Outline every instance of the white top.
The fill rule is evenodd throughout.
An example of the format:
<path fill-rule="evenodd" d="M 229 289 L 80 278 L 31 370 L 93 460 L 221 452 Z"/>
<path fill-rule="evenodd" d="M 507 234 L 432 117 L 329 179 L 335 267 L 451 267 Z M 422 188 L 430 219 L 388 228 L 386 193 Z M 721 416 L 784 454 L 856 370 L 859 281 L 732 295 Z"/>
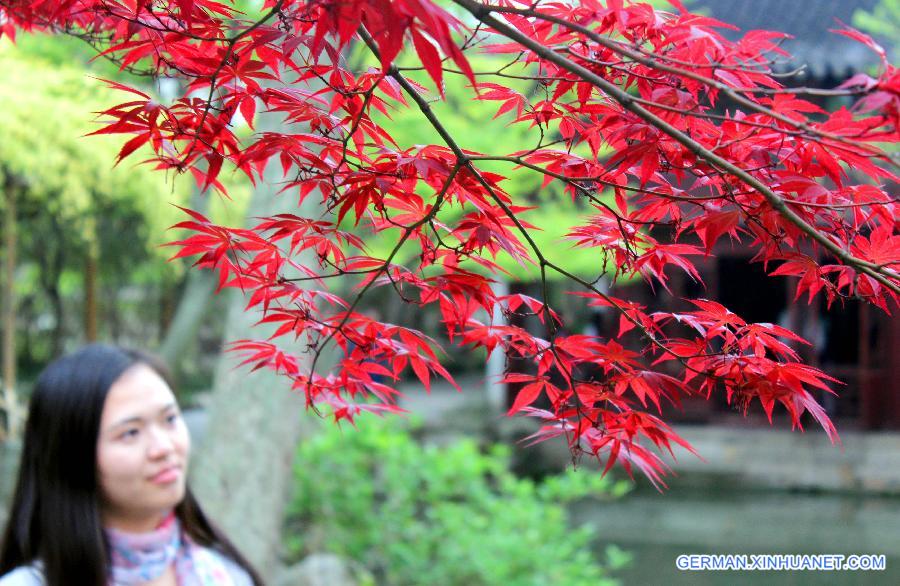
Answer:
<path fill-rule="evenodd" d="M 44 586 L 43 576 L 40 570 L 34 565 L 20 567 L 11 572 L 0 577 L 0 586 Z M 220 561 L 227 571 L 231 579 L 234 586 L 253 586 L 252 580 L 247 572 L 231 559 L 212 549 L 208 548 L 203 548 L 211 555 Z"/>
<path fill-rule="evenodd" d="M 18 568 L 11 572 L 6 574 L 0 578 L 0 586 L 43 586 L 43 577 L 39 570 L 32 566 L 25 566 Z"/>

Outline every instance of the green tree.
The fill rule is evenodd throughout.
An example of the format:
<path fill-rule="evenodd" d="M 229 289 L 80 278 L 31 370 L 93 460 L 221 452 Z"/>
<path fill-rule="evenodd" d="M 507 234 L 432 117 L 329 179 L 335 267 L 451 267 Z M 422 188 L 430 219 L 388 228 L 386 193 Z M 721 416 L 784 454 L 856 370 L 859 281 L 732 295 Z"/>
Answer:
<path fill-rule="evenodd" d="M 162 270 L 151 272 L 161 276 L 176 269 L 162 269 L 169 251 L 157 247 L 166 241 L 166 229 L 177 220 L 178 210 L 163 202 L 184 200 L 179 189 L 149 169 L 132 164 L 113 165 L 120 147 L 114 139 L 84 136 L 98 129 L 90 113 L 110 107 L 110 92 L 101 81 L 88 77 L 84 69 L 11 51 L 6 43 L 0 47 L 0 66 L 7 77 L 0 89 L 0 110 L 5 114 L 0 124 L 5 140 L 0 141 L 0 183 L 4 188 L 5 241 L 6 259 L 4 341 L 4 392 L 6 412 L 16 414 L 15 383 L 15 286 L 17 271 L 32 262 L 38 266 L 30 280 L 46 294 L 54 320 L 49 346 L 51 356 L 60 352 L 63 335 L 63 304 L 61 282 L 64 272 L 74 270 L 81 275 L 82 302 L 85 338 L 97 338 L 100 275 L 127 272 L 147 261 Z M 16 416 L 8 417 L 8 430 L 14 433 Z"/>
<path fill-rule="evenodd" d="M 853 25 L 881 38 L 893 41 L 890 53 L 893 61 L 900 57 L 900 43 L 896 42 L 900 39 L 900 0 L 883 0 L 870 12 L 859 10 L 853 15 Z"/>

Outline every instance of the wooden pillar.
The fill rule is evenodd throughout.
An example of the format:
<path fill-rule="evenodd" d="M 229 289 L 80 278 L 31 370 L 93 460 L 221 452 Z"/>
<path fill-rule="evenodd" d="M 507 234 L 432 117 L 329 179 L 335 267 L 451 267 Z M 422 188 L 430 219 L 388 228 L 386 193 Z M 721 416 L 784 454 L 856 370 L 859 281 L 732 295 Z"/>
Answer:
<path fill-rule="evenodd" d="M 508 409 L 505 384 L 500 382 L 504 376 L 506 367 L 507 357 L 503 348 L 497 347 L 489 358 L 486 365 L 485 385 L 487 400 L 491 408 L 498 412 L 504 412 Z M 500 296 L 508 295 L 510 290 L 509 283 L 501 277 L 491 285 L 495 295 Z M 506 319 L 499 304 L 491 317 L 491 324 L 497 326 L 506 325 Z"/>
<path fill-rule="evenodd" d="M 887 398 L 888 414 L 885 424 L 892 429 L 900 430 L 900 316 L 895 314 L 891 316 L 883 316 L 887 332 L 886 339 L 886 350 L 884 360 L 886 371 L 886 383 L 884 391 Z"/>
<path fill-rule="evenodd" d="M 877 407 L 878 403 L 872 383 L 871 368 L 871 343 L 870 339 L 871 321 L 871 313 L 867 302 L 859 302 L 858 350 L 858 360 L 857 371 L 859 394 L 859 406 L 861 422 L 864 429 L 875 429 L 880 425 L 880 419 Z"/>

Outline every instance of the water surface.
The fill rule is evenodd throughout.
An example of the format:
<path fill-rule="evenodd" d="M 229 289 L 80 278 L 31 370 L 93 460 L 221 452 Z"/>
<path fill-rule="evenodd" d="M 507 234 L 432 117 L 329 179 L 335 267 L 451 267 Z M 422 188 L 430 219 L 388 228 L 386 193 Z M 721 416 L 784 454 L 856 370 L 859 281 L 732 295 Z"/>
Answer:
<path fill-rule="evenodd" d="M 766 585 L 900 585 L 900 499 L 854 496 L 773 492 L 748 492 L 737 489 L 707 490 L 671 491 L 664 494 L 639 490 L 617 501 L 580 503 L 571 508 L 574 520 L 591 524 L 600 536 L 596 547 L 601 553 L 608 544 L 615 544 L 633 554 L 634 560 L 629 568 L 617 573 L 624 586 L 679 585 L 699 586 Z M 749 572 L 679 571 L 674 564 L 680 554 L 886 554 L 886 571 L 787 571 Z"/>

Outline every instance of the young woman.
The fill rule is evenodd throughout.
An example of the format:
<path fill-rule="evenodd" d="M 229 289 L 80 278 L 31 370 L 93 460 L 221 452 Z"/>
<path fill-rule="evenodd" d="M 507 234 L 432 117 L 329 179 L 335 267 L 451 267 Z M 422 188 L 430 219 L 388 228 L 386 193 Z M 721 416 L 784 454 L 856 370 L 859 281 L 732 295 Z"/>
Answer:
<path fill-rule="evenodd" d="M 151 356 L 96 343 L 51 363 L 38 379 L 31 399 L 17 484 L 0 552 L 0 586 L 261 586 L 261 579 L 223 534 L 208 520 L 186 484 L 191 442 L 163 366 Z"/>

